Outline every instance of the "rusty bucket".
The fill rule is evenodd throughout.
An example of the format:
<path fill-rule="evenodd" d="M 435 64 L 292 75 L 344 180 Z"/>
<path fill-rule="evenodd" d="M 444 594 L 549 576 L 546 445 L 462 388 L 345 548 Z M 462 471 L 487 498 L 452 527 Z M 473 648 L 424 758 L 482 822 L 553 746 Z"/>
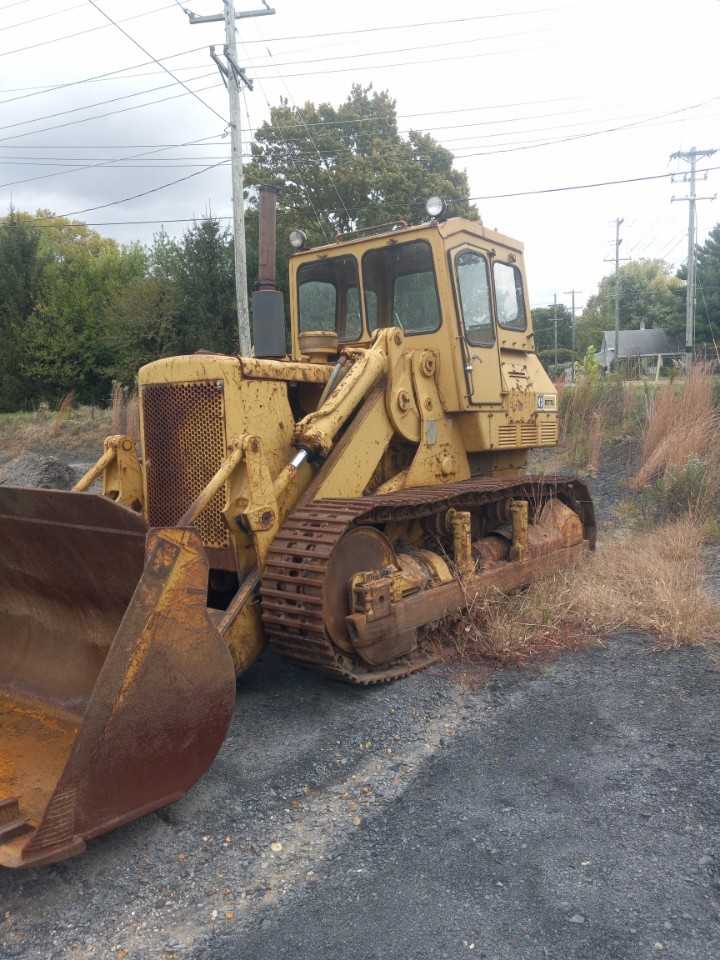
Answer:
<path fill-rule="evenodd" d="M 202 542 L 193 529 L 173 528 L 147 531 L 142 517 L 99 496 L 52 491 L 0 488 L 0 866 L 44 865 L 84 851 L 87 840 L 180 798 L 207 769 L 224 739 L 235 704 L 235 672 L 230 654 L 207 610 L 208 565 Z"/>

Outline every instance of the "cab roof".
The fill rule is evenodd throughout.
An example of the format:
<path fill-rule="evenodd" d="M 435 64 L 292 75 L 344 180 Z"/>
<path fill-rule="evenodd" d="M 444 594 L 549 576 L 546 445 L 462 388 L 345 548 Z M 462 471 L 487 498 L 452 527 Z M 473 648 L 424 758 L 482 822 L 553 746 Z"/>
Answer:
<path fill-rule="evenodd" d="M 333 250 L 366 243 L 379 239 L 401 237 L 425 233 L 430 230 L 436 230 L 444 240 L 463 233 L 473 235 L 482 240 L 522 253 L 524 249 L 523 243 L 487 227 L 479 220 L 472 220 L 460 217 L 453 217 L 443 221 L 435 220 L 416 225 L 406 225 L 400 224 L 389 229 L 378 228 L 378 232 L 373 232 L 375 228 L 369 228 L 356 234 L 338 235 L 333 242 L 297 251 L 292 257 L 318 253 L 327 253 Z"/>

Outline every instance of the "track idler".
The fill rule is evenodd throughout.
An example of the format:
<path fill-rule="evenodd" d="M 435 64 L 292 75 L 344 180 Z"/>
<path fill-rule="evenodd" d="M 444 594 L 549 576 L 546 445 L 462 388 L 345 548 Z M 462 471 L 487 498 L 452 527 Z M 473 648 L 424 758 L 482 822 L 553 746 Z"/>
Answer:
<path fill-rule="evenodd" d="M 235 672 L 231 656 L 207 609 L 208 564 L 201 540 L 192 529 L 172 528 L 146 531 L 143 519 L 127 509 L 94 495 L 0 488 L 0 866 L 13 867 L 50 863 L 83 852 L 89 839 L 180 798 L 208 768 L 226 735 L 235 701 Z"/>

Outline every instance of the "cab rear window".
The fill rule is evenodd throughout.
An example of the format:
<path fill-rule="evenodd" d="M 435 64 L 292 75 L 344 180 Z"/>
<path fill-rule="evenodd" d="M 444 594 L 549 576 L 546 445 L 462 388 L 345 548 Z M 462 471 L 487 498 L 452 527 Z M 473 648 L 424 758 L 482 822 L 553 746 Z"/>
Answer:
<path fill-rule="evenodd" d="M 510 330 L 524 331 L 527 326 L 526 309 L 524 296 L 522 276 L 519 269 L 515 265 L 497 261 L 493 264 L 497 318 L 499 325 Z"/>

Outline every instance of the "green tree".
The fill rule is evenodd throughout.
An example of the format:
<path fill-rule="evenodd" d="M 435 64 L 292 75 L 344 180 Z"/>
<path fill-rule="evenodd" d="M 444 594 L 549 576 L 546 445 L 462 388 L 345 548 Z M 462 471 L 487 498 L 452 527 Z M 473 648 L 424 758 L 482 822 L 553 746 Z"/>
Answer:
<path fill-rule="evenodd" d="M 683 325 L 684 299 L 684 285 L 680 279 L 672 274 L 671 268 L 665 261 L 656 259 L 642 259 L 624 264 L 619 271 L 621 329 L 663 328 L 676 337 Z M 599 349 L 603 331 L 613 329 L 615 325 L 615 306 L 616 276 L 612 274 L 603 278 L 600 283 L 598 293 L 590 298 L 578 323 L 577 334 L 577 350 L 583 354 L 589 346 Z"/>
<path fill-rule="evenodd" d="M 127 385 L 133 384 L 140 367 L 161 357 L 174 355 L 183 352 L 180 336 L 178 297 L 177 286 L 173 280 L 151 274 L 137 279 L 122 291 L 114 308 L 113 324 L 109 333 L 108 341 L 112 358 L 110 368 L 111 377 Z"/>
<path fill-rule="evenodd" d="M 698 248 L 696 275 L 697 282 L 696 313 L 696 341 L 701 342 L 713 342 L 720 343 L 720 224 L 717 224 L 710 232 L 703 245 Z M 678 275 L 685 281 L 688 268 L 683 267 Z"/>
<path fill-rule="evenodd" d="M 120 247 L 112 240 L 102 237 L 84 225 L 57 218 L 47 211 L 38 211 L 37 215 L 22 214 L 12 215 L 3 224 L 5 234 L 0 237 L 0 256 L 10 256 L 15 248 L 7 242 L 7 230 L 16 230 L 19 221 L 23 235 L 36 238 L 24 250 L 24 288 L 20 336 L 12 368 L 23 381 L 26 400 L 46 400 L 55 402 L 72 389 L 81 401 L 97 403 L 106 399 L 110 392 L 109 368 L 112 359 L 108 341 L 108 332 L 114 305 L 122 289 L 145 271 L 145 254 L 141 247 Z"/>
<path fill-rule="evenodd" d="M 40 232 L 26 216 L 12 210 L 0 223 L 0 341 L 2 345 L 2 369 L 0 373 L 0 411 L 14 410 L 26 405 L 30 399 L 28 387 L 20 369 L 28 323 L 36 307 L 39 298 L 43 267 Z"/>
<path fill-rule="evenodd" d="M 554 352 L 555 338 L 555 305 L 550 305 L 546 307 L 533 308 L 532 313 L 535 347 L 538 353 L 545 353 L 549 355 Z M 572 350 L 572 316 L 570 310 L 563 304 L 557 304 L 557 332 L 559 349 Z"/>
<path fill-rule="evenodd" d="M 258 129 L 252 147 L 253 159 L 246 169 L 246 182 L 250 190 L 247 230 L 249 278 L 257 276 L 257 214 L 254 188 L 267 184 L 279 187 L 278 224 L 281 241 L 278 245 L 278 282 L 285 289 L 289 251 L 285 238 L 293 228 L 304 229 L 312 245 L 329 242 L 341 233 L 402 219 L 415 224 L 426 219 L 425 202 L 430 195 L 443 196 L 451 214 L 477 218 L 477 210 L 470 204 L 467 174 L 454 168 L 453 155 L 428 135 L 414 131 L 403 137 L 398 130 L 396 104 L 388 93 L 354 84 L 346 101 L 338 106 L 327 103 L 291 106 L 284 100 L 271 111 L 271 119 Z"/>
<path fill-rule="evenodd" d="M 201 349 L 230 353 L 237 349 L 238 343 L 233 244 L 230 232 L 215 219 L 209 218 L 194 224 L 186 233 L 179 246 L 179 255 L 176 259 L 177 266 L 179 342 L 184 351 L 191 352 Z M 175 258 L 172 253 L 167 259 L 171 264 Z"/>
<path fill-rule="evenodd" d="M 156 235 L 146 255 L 146 270 L 121 292 L 114 310 L 115 321 L 112 342 L 114 360 L 112 368 L 113 377 L 125 383 L 132 383 L 140 366 L 161 357 L 194 352 L 199 349 L 230 353 L 237 349 L 237 330 L 234 277 L 234 252 L 230 232 L 210 217 L 193 224 L 180 240 L 172 239 L 164 230 Z"/>

